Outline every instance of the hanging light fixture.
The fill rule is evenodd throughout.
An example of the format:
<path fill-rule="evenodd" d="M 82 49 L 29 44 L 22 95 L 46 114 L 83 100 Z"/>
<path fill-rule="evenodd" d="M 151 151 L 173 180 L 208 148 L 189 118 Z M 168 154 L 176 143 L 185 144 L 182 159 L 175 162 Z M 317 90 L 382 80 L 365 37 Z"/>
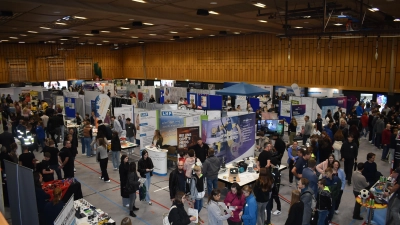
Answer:
<path fill-rule="evenodd" d="M 288 59 L 290 62 L 291 56 L 291 39 L 289 39 L 288 48 Z"/>

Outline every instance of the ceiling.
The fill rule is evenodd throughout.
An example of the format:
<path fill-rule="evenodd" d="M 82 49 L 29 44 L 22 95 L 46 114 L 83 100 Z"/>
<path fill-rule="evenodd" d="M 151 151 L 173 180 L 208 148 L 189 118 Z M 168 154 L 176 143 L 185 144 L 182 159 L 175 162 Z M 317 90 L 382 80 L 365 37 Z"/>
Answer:
<path fill-rule="evenodd" d="M 244 0 L 144 0 L 145 3 L 129 0 L 0 0 L 0 39 L 2 43 L 47 43 L 84 44 L 133 44 L 139 41 L 152 42 L 166 42 L 181 41 L 191 38 L 210 38 L 223 35 L 242 35 L 254 33 L 264 33 L 281 34 L 285 33 L 283 26 L 285 22 L 285 0 L 260 0 L 256 1 Z M 360 17 L 364 18 L 362 30 L 385 30 L 398 31 L 400 23 L 392 21 L 400 16 L 400 0 L 363 0 L 362 12 L 360 15 L 360 0 L 338 0 L 326 2 L 328 6 L 326 14 L 327 31 L 345 31 L 345 25 L 350 18 L 353 22 L 354 29 L 359 29 Z M 288 28 L 286 32 L 291 34 L 311 32 L 321 32 L 323 22 L 323 0 L 288 0 Z M 205 16 L 196 15 L 197 9 L 204 9 L 217 12 L 218 15 L 212 14 Z M 379 8 L 379 12 L 372 12 L 367 9 L 374 7 Z M 142 22 L 143 26 L 132 26 L 132 22 Z M 254 3 L 263 3 L 265 8 L 257 7 Z M 8 15 L 3 11 L 11 11 L 13 15 Z M 92 30 L 96 30 L 100 34 L 91 34 Z M 337 18 L 343 13 L 346 18 Z M 226 30 L 226 34 L 219 33 Z"/>

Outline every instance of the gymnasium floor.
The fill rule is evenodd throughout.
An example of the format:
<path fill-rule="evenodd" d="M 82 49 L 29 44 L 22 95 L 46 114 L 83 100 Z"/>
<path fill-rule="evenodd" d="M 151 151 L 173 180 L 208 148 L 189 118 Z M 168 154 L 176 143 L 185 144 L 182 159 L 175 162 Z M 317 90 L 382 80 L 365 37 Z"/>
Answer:
<path fill-rule="evenodd" d="M 108 165 L 108 171 L 111 181 L 110 183 L 105 183 L 99 179 L 100 173 L 100 168 L 94 157 L 88 158 L 80 154 L 76 156 L 75 166 L 77 170 L 75 177 L 82 185 L 82 191 L 85 199 L 111 216 L 119 225 L 121 220 L 129 214 L 129 209 L 122 205 L 122 200 L 120 196 L 119 175 L 118 171 L 113 170 L 111 160 Z M 136 212 L 137 218 L 131 218 L 135 225 L 162 225 L 162 214 L 167 212 L 172 203 L 169 198 L 168 183 L 168 176 L 163 177 L 154 175 L 151 180 L 150 195 L 153 205 L 151 206 L 144 202 L 136 201 L 136 207 L 141 208 Z M 354 197 L 352 193 L 352 187 L 346 184 L 341 203 L 339 209 L 340 213 L 334 216 L 333 220 L 334 224 L 347 225 L 355 225 L 362 224 L 362 221 L 356 221 L 352 219 L 352 215 L 354 204 Z M 275 225 L 283 225 L 286 220 L 289 207 L 290 194 L 293 187 L 288 187 L 288 169 L 282 172 L 282 184 L 287 184 L 280 188 L 281 201 L 282 207 L 282 214 L 278 216 L 272 215 L 272 223 Z M 362 139 L 359 154 L 359 161 L 366 162 L 366 155 L 370 152 L 377 154 L 376 161 L 379 171 L 385 175 L 389 175 L 389 164 L 380 160 L 381 155 L 381 151 L 379 151 L 366 140 Z M 205 221 L 204 224 L 208 224 L 206 205 L 204 203 L 204 207 L 199 216 Z M 139 156 L 139 149 L 135 149 L 134 154 L 130 156 L 130 161 L 138 162 Z M 9 209 L 6 209 L 6 218 L 10 221 Z M 362 216 L 366 219 L 366 210 L 362 208 Z M 36 157 L 40 160 L 42 159 L 41 154 L 35 152 Z M 281 162 L 286 162 L 287 156 L 286 154 Z M 224 196 L 227 190 L 222 191 Z M 283 139 L 287 140 L 287 136 Z"/>

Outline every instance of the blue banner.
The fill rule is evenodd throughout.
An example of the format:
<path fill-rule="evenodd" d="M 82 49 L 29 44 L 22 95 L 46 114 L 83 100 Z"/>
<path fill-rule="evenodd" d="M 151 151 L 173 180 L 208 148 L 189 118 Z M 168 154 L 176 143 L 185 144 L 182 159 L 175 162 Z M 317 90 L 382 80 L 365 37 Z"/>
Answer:
<path fill-rule="evenodd" d="M 76 111 L 75 104 L 75 98 L 71 98 L 65 97 L 64 99 L 65 113 L 67 118 L 74 118 L 75 116 Z"/>
<path fill-rule="evenodd" d="M 230 117 L 225 117 L 220 120 L 202 121 L 202 140 L 216 150 L 215 155 L 220 158 L 225 157 L 225 162 L 228 163 L 237 159 L 254 155 L 255 139 L 255 113 L 251 113 L 245 115 Z"/>
<path fill-rule="evenodd" d="M 337 111 L 338 107 L 341 107 L 343 110 L 343 112 L 346 112 L 347 106 L 347 97 L 337 97 L 333 98 L 323 98 L 317 99 L 317 104 L 319 108 L 321 111 L 322 118 L 325 118 L 326 114 L 327 116 L 327 111 L 330 109 L 332 113 L 332 115 Z"/>
<path fill-rule="evenodd" d="M 216 95 L 209 95 L 209 100 L 208 98 L 209 102 L 209 108 L 207 109 L 212 110 L 222 110 L 222 96 Z"/>
<path fill-rule="evenodd" d="M 250 104 L 253 109 L 254 112 L 256 112 L 256 110 L 260 108 L 260 100 L 257 98 L 250 98 L 249 101 Z"/>

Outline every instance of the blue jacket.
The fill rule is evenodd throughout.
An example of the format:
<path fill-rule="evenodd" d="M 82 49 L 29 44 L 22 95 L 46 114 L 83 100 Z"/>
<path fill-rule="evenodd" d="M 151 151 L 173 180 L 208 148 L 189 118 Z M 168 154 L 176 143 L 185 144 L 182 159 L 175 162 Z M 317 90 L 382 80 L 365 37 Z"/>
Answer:
<path fill-rule="evenodd" d="M 242 222 L 243 220 L 244 225 L 256 225 L 257 221 L 257 203 L 255 198 L 253 194 L 252 194 L 246 198 L 246 203 L 243 209 Z"/>
<path fill-rule="evenodd" d="M 287 162 L 289 165 L 291 157 L 294 157 L 292 155 L 292 151 L 293 147 L 291 145 L 288 149 L 288 158 Z M 296 162 L 298 158 L 298 157 L 299 156 L 295 156 L 294 158 Z M 299 147 L 298 145 L 297 150 L 301 149 L 300 145 Z"/>
<path fill-rule="evenodd" d="M 339 168 L 337 172 L 338 172 L 338 176 L 342 183 L 341 188 L 341 190 L 344 190 L 345 188 L 346 181 L 346 177 L 345 173 L 343 169 Z"/>
<path fill-rule="evenodd" d="M 314 193 L 314 197 L 317 198 L 318 190 L 318 178 L 317 176 L 312 169 L 308 168 L 304 168 L 302 173 L 302 177 L 308 179 L 309 181 L 309 183 L 308 187 L 313 190 Z"/>
<path fill-rule="evenodd" d="M 44 140 L 45 138 L 45 132 L 43 128 L 44 127 L 38 126 L 37 125 L 36 132 L 37 138 L 40 140 Z"/>
<path fill-rule="evenodd" d="M 358 117 L 362 116 L 364 110 L 363 109 L 361 105 L 360 105 L 356 107 L 356 113 Z"/>
<path fill-rule="evenodd" d="M 334 141 L 334 136 L 332 130 L 327 126 L 324 127 L 324 131 L 326 131 L 326 132 L 332 141 L 333 139 Z"/>

